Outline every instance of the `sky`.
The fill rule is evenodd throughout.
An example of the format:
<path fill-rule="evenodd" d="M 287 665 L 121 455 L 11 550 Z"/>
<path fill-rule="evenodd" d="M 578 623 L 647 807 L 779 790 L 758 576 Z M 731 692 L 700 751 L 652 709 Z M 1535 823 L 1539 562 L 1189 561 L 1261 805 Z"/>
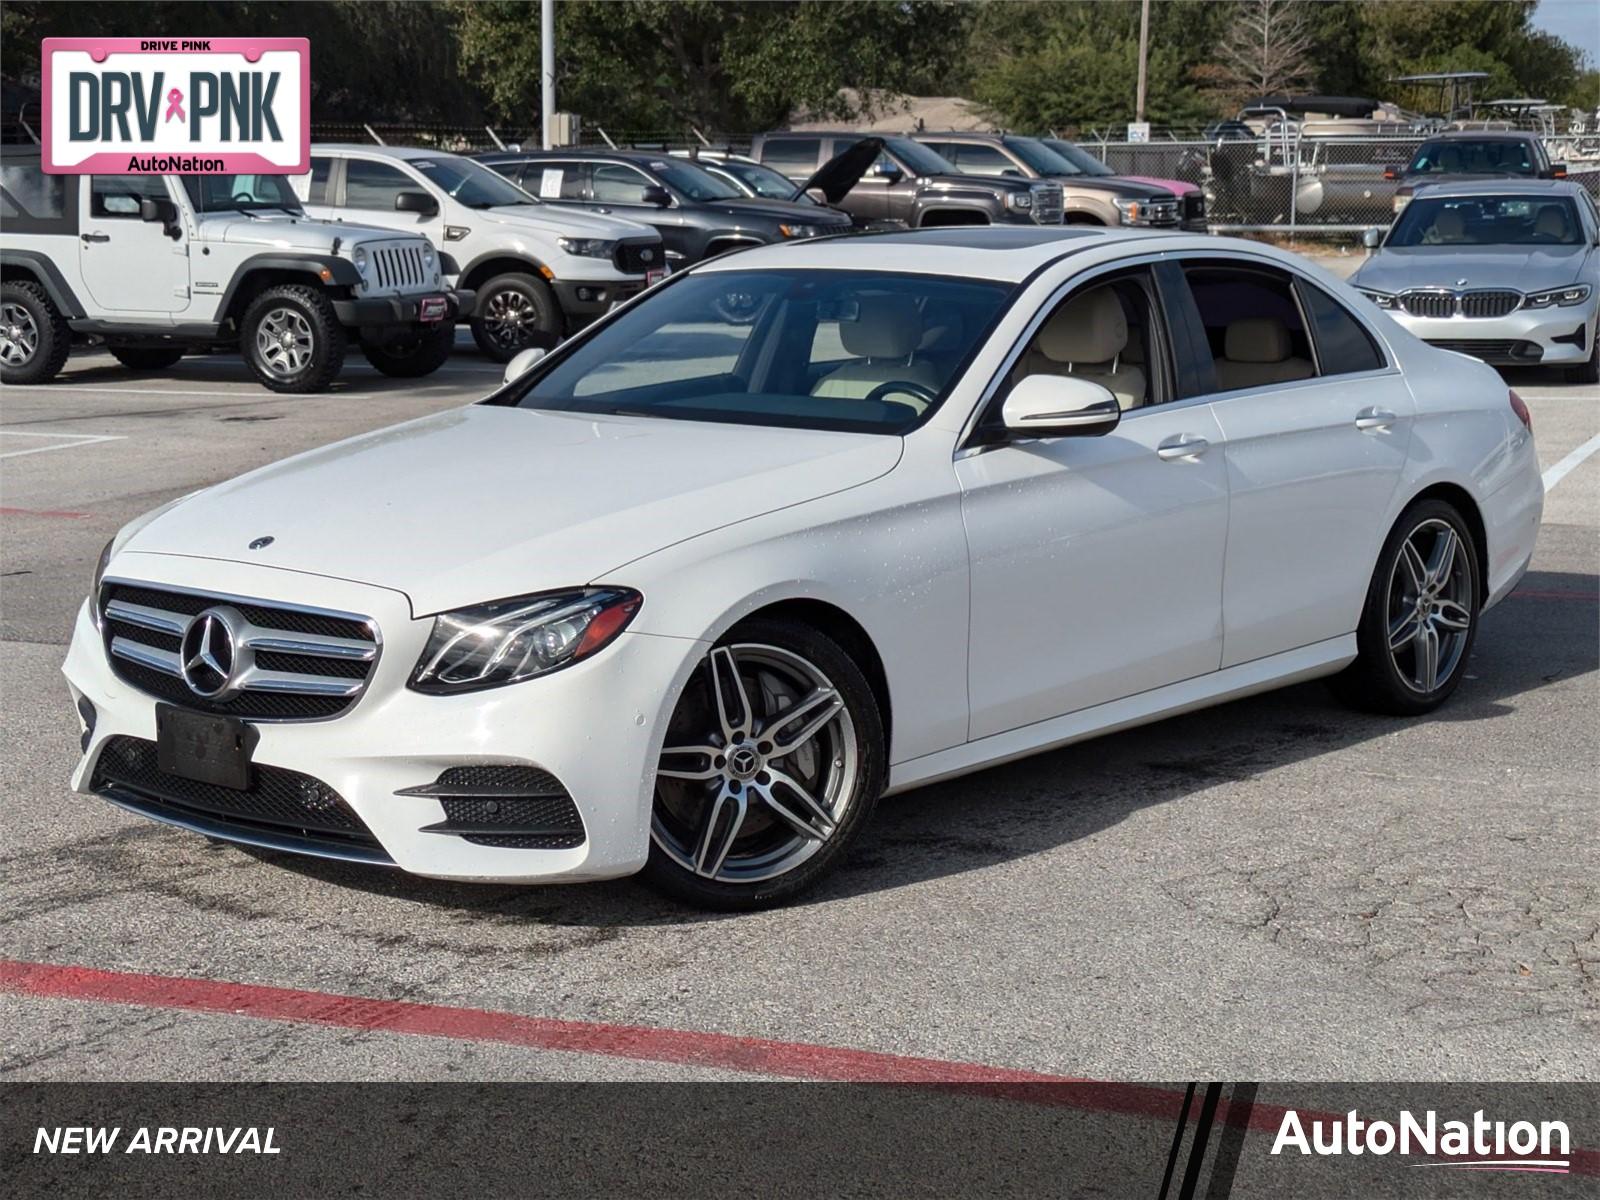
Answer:
<path fill-rule="evenodd" d="M 1555 35 L 1577 46 L 1587 54 L 1587 66 L 1593 68 L 1600 67 L 1600 0 L 1540 0 L 1532 21 L 1535 27 Z"/>

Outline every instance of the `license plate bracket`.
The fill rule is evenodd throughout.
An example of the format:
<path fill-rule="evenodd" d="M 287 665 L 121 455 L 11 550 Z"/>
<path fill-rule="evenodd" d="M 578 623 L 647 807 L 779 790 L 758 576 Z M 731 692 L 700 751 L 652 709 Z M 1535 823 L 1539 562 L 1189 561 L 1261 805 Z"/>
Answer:
<path fill-rule="evenodd" d="M 163 772 L 194 781 L 241 791 L 249 790 L 251 779 L 251 759 L 258 734 L 255 728 L 236 718 L 187 710 L 160 703 L 156 709 L 156 728 L 157 766 Z"/>
<path fill-rule="evenodd" d="M 437 322 L 444 319 L 448 312 L 448 304 L 445 297 L 425 297 L 419 301 L 419 321 L 427 323 Z"/>

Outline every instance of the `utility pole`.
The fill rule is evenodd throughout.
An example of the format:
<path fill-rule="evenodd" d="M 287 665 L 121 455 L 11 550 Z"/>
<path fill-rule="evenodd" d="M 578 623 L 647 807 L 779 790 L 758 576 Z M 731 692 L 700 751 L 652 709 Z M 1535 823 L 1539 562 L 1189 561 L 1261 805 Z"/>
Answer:
<path fill-rule="evenodd" d="M 542 147 L 546 150 L 552 149 L 555 117 L 555 41 L 554 0 L 541 0 L 541 93 Z"/>
<path fill-rule="evenodd" d="M 1143 122 L 1145 118 L 1147 91 L 1147 69 L 1149 41 L 1150 0 L 1142 0 L 1141 11 L 1138 59 L 1136 109 L 1136 122 Z"/>

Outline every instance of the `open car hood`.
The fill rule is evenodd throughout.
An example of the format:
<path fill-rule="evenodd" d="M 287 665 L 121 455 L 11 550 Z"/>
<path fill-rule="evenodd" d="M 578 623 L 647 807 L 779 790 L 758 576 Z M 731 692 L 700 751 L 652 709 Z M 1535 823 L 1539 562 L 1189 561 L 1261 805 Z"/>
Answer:
<path fill-rule="evenodd" d="M 826 162 L 796 190 L 795 200 L 814 189 L 820 190 L 830 206 L 836 204 L 844 198 L 878 158 L 886 143 L 882 137 L 867 137 L 852 145 Z"/>

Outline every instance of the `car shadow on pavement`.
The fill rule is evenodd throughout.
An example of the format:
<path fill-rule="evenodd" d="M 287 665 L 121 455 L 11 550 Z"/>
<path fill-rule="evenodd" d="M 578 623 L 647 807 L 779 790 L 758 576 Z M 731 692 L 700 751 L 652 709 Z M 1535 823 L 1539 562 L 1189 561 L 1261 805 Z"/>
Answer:
<path fill-rule="evenodd" d="M 797 903 L 819 905 L 992 866 L 1072 843 L 1114 825 L 1135 812 L 1392 734 L 1415 722 L 1354 712 L 1340 704 L 1321 682 L 1315 681 L 1092 740 L 884 799 L 860 843 L 833 876 Z M 1489 722 L 1514 713 L 1518 697 L 1600 669 L 1600 641 L 1595 635 L 1600 575 L 1531 571 L 1511 597 L 1485 616 L 1463 683 L 1448 704 L 1421 722 Z M 257 856 L 305 876 L 471 915 L 478 912 L 500 924 L 522 920 L 546 926 L 600 928 L 691 923 L 724 918 L 687 909 L 630 880 L 560 887 L 517 887 L 440 883 L 391 871 L 259 851 Z"/>

